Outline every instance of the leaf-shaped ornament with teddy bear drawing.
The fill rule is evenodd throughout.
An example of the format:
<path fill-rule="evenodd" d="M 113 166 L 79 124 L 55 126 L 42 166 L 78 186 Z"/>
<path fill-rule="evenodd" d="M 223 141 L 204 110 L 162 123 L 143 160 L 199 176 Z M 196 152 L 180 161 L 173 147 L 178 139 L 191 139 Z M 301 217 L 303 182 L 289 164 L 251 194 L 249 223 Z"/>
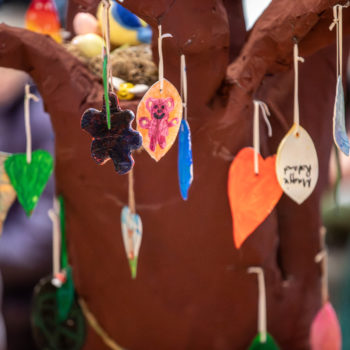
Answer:
<path fill-rule="evenodd" d="M 163 87 L 161 90 L 161 81 L 156 82 L 147 92 L 142 99 L 138 107 L 136 119 L 137 121 L 137 130 L 142 134 L 143 140 L 143 146 L 152 158 L 158 161 L 167 153 L 175 141 L 180 127 L 182 116 L 182 100 L 176 88 L 167 80 L 163 78 Z"/>

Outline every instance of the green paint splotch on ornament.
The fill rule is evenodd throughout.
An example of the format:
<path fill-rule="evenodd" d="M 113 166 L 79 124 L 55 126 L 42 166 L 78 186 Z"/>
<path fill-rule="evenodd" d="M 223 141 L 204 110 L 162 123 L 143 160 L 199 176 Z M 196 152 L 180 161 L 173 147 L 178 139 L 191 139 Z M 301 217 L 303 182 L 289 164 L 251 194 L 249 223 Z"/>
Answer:
<path fill-rule="evenodd" d="M 129 263 L 132 279 L 135 279 L 137 275 L 137 267 L 138 257 L 134 257 L 136 258 L 129 258 Z"/>
<path fill-rule="evenodd" d="M 32 153 L 32 158 L 30 163 L 27 163 L 26 154 L 22 153 L 11 155 L 5 162 L 5 169 L 16 192 L 19 201 L 28 216 L 31 215 L 52 173 L 54 161 L 50 153 L 43 150 L 37 150 Z"/>
<path fill-rule="evenodd" d="M 261 334 L 259 333 L 254 339 L 250 346 L 248 350 L 279 350 L 279 348 L 277 344 L 271 335 L 267 333 L 266 336 L 266 341 L 264 342 L 261 341 Z"/>

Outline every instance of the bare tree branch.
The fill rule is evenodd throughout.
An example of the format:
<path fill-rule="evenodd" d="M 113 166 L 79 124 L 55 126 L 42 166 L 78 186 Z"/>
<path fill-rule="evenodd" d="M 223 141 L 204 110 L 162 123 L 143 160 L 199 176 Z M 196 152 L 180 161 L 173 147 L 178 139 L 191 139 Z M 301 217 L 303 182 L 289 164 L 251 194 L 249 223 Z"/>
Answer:
<path fill-rule="evenodd" d="M 73 108 L 80 109 L 80 106 L 76 106 L 76 102 L 80 104 L 85 101 L 88 95 L 93 96 L 99 92 L 101 86 L 98 78 L 93 75 L 79 60 L 74 58 L 64 47 L 58 44 L 49 37 L 19 28 L 10 27 L 4 24 L 0 24 L 0 66 L 22 70 L 30 74 L 35 81 L 41 94 L 45 101 L 48 97 L 52 102 L 53 96 L 76 96 L 70 101 L 66 101 Z"/>
<path fill-rule="evenodd" d="M 127 8 L 150 24 L 153 29 L 153 47 L 154 59 L 157 63 L 158 57 L 157 46 L 158 24 L 161 24 L 163 33 L 171 33 L 173 38 L 164 40 L 163 47 L 165 70 L 165 76 L 179 88 L 180 68 L 180 54 L 185 53 L 189 76 L 189 91 L 196 91 L 196 96 L 200 96 L 199 104 L 204 105 L 213 97 L 225 77 L 227 66 L 229 62 L 230 26 L 225 8 L 222 0 L 204 0 L 197 2 L 185 0 L 149 0 L 145 1 L 133 0 L 123 1 L 123 6 Z M 87 1 L 89 8 L 95 6 L 98 1 L 94 0 Z M 79 4 L 81 0 L 74 0 Z"/>
<path fill-rule="evenodd" d="M 264 76 L 268 74 L 272 74 L 279 71 L 289 69 L 292 61 L 293 44 L 295 40 L 300 43 L 300 54 L 307 56 L 312 54 L 324 47 L 335 41 L 335 37 L 334 33 L 330 33 L 328 28 L 332 20 L 332 6 L 339 3 L 344 3 L 347 1 L 327 0 L 310 0 L 306 2 L 283 0 L 274 0 L 258 20 L 251 32 L 248 40 L 244 46 L 239 58 L 228 67 L 227 72 L 227 81 L 231 84 L 239 83 L 237 84 L 250 94 L 254 93 L 260 84 Z M 344 26 L 345 32 L 350 29 L 349 25 L 346 25 L 346 19 L 344 19 Z"/>

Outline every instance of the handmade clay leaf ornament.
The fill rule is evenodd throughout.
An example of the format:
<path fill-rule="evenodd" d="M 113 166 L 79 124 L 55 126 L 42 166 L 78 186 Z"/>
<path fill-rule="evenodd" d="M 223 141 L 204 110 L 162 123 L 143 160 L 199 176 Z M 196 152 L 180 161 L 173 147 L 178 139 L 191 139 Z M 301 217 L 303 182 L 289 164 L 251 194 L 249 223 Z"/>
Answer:
<path fill-rule="evenodd" d="M 350 146 L 349 140 L 346 132 L 345 121 L 345 107 L 344 94 L 342 80 L 342 48 L 343 44 L 342 35 L 343 30 L 342 11 L 343 6 L 339 5 L 333 6 L 334 18 L 332 25 L 331 23 L 330 30 L 336 27 L 337 48 L 337 80 L 335 100 L 333 116 L 333 133 L 334 141 L 339 150 L 341 150 L 345 155 L 349 156 Z"/>
<path fill-rule="evenodd" d="M 57 294 L 59 290 L 51 282 L 51 276 L 41 280 L 36 286 L 34 290 L 31 321 L 34 340 L 39 350 L 40 349 L 55 350 L 59 349 L 72 350 L 78 350 L 82 349 L 85 342 L 86 332 L 85 318 L 79 305 L 75 298 L 67 316 L 65 320 L 60 322 L 58 301 Z"/>
<path fill-rule="evenodd" d="M 336 98 L 334 107 L 333 122 L 333 132 L 334 140 L 336 145 L 344 154 L 348 156 L 350 149 L 350 145 L 345 126 L 345 106 L 343 86 L 341 77 L 339 76 L 337 83 L 336 94 Z"/>
<path fill-rule="evenodd" d="M 331 304 L 328 301 L 318 312 L 313 321 L 311 326 L 310 343 L 312 350 L 341 350 L 341 343 L 342 345 L 341 336 L 341 330 L 339 322 L 336 314 Z"/>
<path fill-rule="evenodd" d="M 275 341 L 272 337 L 271 335 L 267 334 L 266 335 L 265 341 L 262 340 L 262 335 L 260 334 L 258 334 L 254 339 L 252 343 L 249 348 L 249 350 L 279 350 L 279 348 Z"/>
<path fill-rule="evenodd" d="M 55 40 L 60 43 L 62 42 L 62 38 L 60 32 L 60 25 L 59 18 L 54 0 L 32 0 L 32 1 L 26 13 L 25 20 L 25 25 L 27 29 L 40 33 L 49 35 Z"/>
<path fill-rule="evenodd" d="M 134 163 L 131 152 L 141 147 L 142 143 L 142 136 L 132 128 L 131 124 L 134 118 L 133 112 L 129 110 L 121 110 L 117 96 L 111 91 L 112 81 L 112 77 L 109 62 L 110 43 L 109 36 L 109 7 L 110 5 L 108 1 L 103 1 L 103 12 L 105 20 L 103 33 L 106 44 L 104 50 L 103 73 L 104 97 L 102 111 L 91 108 L 84 112 L 81 121 L 81 127 L 92 136 L 91 154 L 96 163 L 101 165 L 112 159 L 116 171 L 120 174 L 125 174 L 130 171 Z"/>
<path fill-rule="evenodd" d="M 181 196 L 186 201 L 188 197 L 188 191 L 192 183 L 193 179 L 193 167 L 192 150 L 191 133 L 189 125 L 187 119 L 187 76 L 186 71 L 185 56 L 181 54 L 181 93 L 183 101 L 183 113 L 184 117 L 181 122 L 178 141 L 179 142 L 178 155 L 178 173 Z"/>
<path fill-rule="evenodd" d="M 35 208 L 53 170 L 53 157 L 47 152 L 42 150 L 38 150 L 32 153 L 32 160 L 28 165 L 25 154 L 14 154 L 5 161 L 5 168 L 12 185 L 16 192 L 19 201 L 28 216 L 30 216 Z"/>
<path fill-rule="evenodd" d="M 318 163 L 317 154 L 312 140 L 306 130 L 300 126 L 294 125 L 293 126 L 284 138 L 280 144 L 277 152 L 276 165 L 276 172 L 278 180 L 284 192 L 292 199 L 300 205 L 313 191 L 316 185 L 318 177 Z"/>
<path fill-rule="evenodd" d="M 244 242 L 266 218 L 271 212 L 278 202 L 282 194 L 282 190 L 277 180 L 275 172 L 275 155 L 263 159 L 259 152 L 259 104 L 262 110 L 264 118 L 269 128 L 269 134 L 271 137 L 271 128 L 266 115 L 267 110 L 267 106 L 259 101 L 254 101 L 254 148 L 243 148 L 235 157 L 230 167 L 228 177 L 228 194 L 231 210 L 233 222 L 233 235 L 235 246 L 239 249 Z"/>
<path fill-rule="evenodd" d="M 28 216 L 30 216 L 35 208 L 53 170 L 53 158 L 49 152 L 42 150 L 38 150 L 32 153 L 32 159 L 30 163 L 27 163 L 26 154 L 15 154 L 9 157 L 5 162 L 5 169 L 16 192 L 19 201 Z"/>
<path fill-rule="evenodd" d="M 248 269 L 248 273 L 256 273 L 258 277 L 258 288 L 259 292 L 258 307 L 258 334 L 253 340 L 251 344 L 248 349 L 251 350 L 280 350 L 276 342 L 273 338 L 267 331 L 266 327 L 267 323 L 266 308 L 266 295 L 264 275 L 263 269 L 260 267 L 251 267 Z"/>
<path fill-rule="evenodd" d="M 15 154 L 7 158 L 5 162 L 5 169 L 13 187 L 15 189 L 19 201 L 28 216 L 30 216 L 35 208 L 53 170 L 53 158 L 49 152 L 42 150 L 38 150 L 32 153 L 29 107 L 30 98 L 38 101 L 37 97 L 29 92 L 29 85 L 26 85 L 25 90 L 25 123 L 27 146 L 27 150 L 26 154 L 23 153 Z"/>
<path fill-rule="evenodd" d="M 75 298 L 75 293 L 72 270 L 68 263 L 65 238 L 64 209 L 63 197 L 59 197 L 59 200 L 54 200 L 54 208 L 49 211 L 49 215 L 53 222 L 53 275 L 41 280 L 35 288 L 34 293 L 32 311 L 32 326 L 34 339 L 39 349 L 58 350 L 56 349 L 79 350 L 82 348 L 85 341 L 85 319 L 81 309 Z"/>
<path fill-rule="evenodd" d="M 325 245 L 325 229 L 321 227 L 321 236 L 322 248 L 321 252 L 316 255 L 315 260 L 316 263 L 322 263 L 322 298 L 323 305 L 316 315 L 312 323 L 310 331 L 310 342 L 311 350 L 341 350 L 342 344 L 341 328 L 336 314 L 334 309 L 329 301 L 328 286 L 328 256 Z"/>
<path fill-rule="evenodd" d="M 277 178 L 284 192 L 299 205 L 306 200 L 312 193 L 316 185 L 318 178 L 318 160 L 316 150 L 313 141 L 305 129 L 299 125 L 298 79 L 298 61 L 304 61 L 298 54 L 297 44 L 294 44 L 294 51 L 295 88 L 294 103 L 294 124 L 287 134 L 282 140 L 278 148 L 276 160 L 276 172 Z"/>
<path fill-rule="evenodd" d="M 142 239 L 142 224 L 140 216 L 136 213 L 132 213 L 129 207 L 125 206 L 122 210 L 121 215 L 121 219 L 122 235 L 125 249 L 126 253 L 128 259 L 131 272 L 132 278 L 135 279 L 137 274 L 137 269 L 138 257 Z"/>
<path fill-rule="evenodd" d="M 12 185 L 8 176 L 5 171 L 4 164 L 5 160 L 11 155 L 7 153 L 0 152 L 0 234 L 1 236 L 4 221 L 5 221 L 9 208 L 11 207 L 16 197 L 16 193 Z"/>
<path fill-rule="evenodd" d="M 159 81 L 152 85 L 142 99 L 137 109 L 137 130 L 142 134 L 143 140 L 143 146 L 145 149 L 154 160 L 159 161 L 168 151 L 175 141 L 178 133 L 182 117 L 182 102 L 179 94 L 174 85 L 164 78 L 163 68 L 162 43 L 162 39 L 171 36 L 170 34 L 161 35 L 161 26 L 159 26 L 159 37 L 158 41 L 159 59 Z"/>
<path fill-rule="evenodd" d="M 181 122 L 179 135 L 178 168 L 178 172 L 180 189 L 181 195 L 184 200 L 188 200 L 188 191 L 192 183 L 193 179 L 193 166 L 192 151 L 191 134 L 189 126 L 187 120 L 183 119 Z"/>
<path fill-rule="evenodd" d="M 109 94 L 110 101 L 111 123 L 111 128 L 109 131 L 106 121 L 106 104 L 104 99 L 102 111 L 90 108 L 83 114 L 80 126 L 92 136 L 91 154 L 96 163 L 101 165 L 105 164 L 108 160 L 112 159 L 116 171 L 120 174 L 124 174 L 131 170 L 134 163 L 131 152 L 141 147 L 142 141 L 141 135 L 131 127 L 131 123 L 134 118 L 133 112 L 129 110 L 121 110 L 118 104 L 116 95 L 112 93 Z"/>
<path fill-rule="evenodd" d="M 139 105 L 137 111 L 137 130 L 142 134 L 143 140 L 143 146 L 152 158 L 158 161 L 163 157 L 174 143 L 178 133 L 182 116 L 182 104 L 180 96 L 174 86 L 167 80 L 163 79 L 152 86 L 144 96 Z M 163 89 L 160 88 L 163 81 Z"/>

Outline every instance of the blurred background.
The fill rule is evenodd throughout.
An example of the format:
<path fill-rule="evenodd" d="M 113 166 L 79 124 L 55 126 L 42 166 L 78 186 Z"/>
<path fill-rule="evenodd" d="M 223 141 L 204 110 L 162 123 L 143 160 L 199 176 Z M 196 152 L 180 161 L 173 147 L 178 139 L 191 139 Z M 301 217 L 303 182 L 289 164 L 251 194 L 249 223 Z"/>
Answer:
<path fill-rule="evenodd" d="M 47 213 L 52 206 L 54 191 L 54 182 L 51 178 L 34 212 L 30 218 L 26 216 L 18 201 L 12 206 L 4 224 L 2 236 L 0 240 L 0 293 L 3 299 L 2 306 L 2 313 L 5 324 L 5 328 L 0 320 L 0 350 L 36 350 L 32 337 L 30 325 L 31 303 L 34 285 L 44 276 L 48 275 L 51 270 L 52 224 Z M 31 85 L 31 92 L 40 98 L 39 102 L 30 102 L 30 109 L 32 140 L 33 150 L 40 149 L 48 150 L 53 156 L 54 150 L 54 135 L 49 116 L 44 111 L 43 102 L 33 82 L 26 73 L 0 67 L 1 82 L 0 87 L 0 148 L 1 152 L 17 153 L 26 151 L 26 143 L 24 123 L 24 87 L 27 82 Z M 0 0 L 0 21 L 13 26 L 24 27 L 24 15 L 31 1 L 6 1 Z M 64 1 L 59 1 L 64 14 Z"/>
<path fill-rule="evenodd" d="M 52 206 L 54 184 L 52 179 L 42 197 L 36 210 L 29 221 L 17 202 L 11 209 L 4 226 L 3 235 L 0 241 L 0 272 L 3 280 L 0 284 L 0 293 L 3 289 L 3 315 L 5 322 L 5 329 L 0 316 L 0 350 L 28 350 L 35 349 L 30 332 L 30 303 L 33 288 L 40 278 L 49 274 L 51 270 L 51 223 L 46 213 Z M 339 157 L 343 175 L 340 180 L 334 151 L 330 164 L 330 173 L 331 183 L 322 203 L 323 222 L 327 230 L 327 245 L 329 252 L 329 275 L 330 297 L 341 322 L 343 335 L 343 349 L 350 349 L 350 335 L 348 331 L 350 324 L 350 242 L 349 238 L 350 228 L 350 160 L 343 156 Z M 0 88 L 0 150 L 8 152 L 25 152 L 25 144 L 23 114 L 23 92 L 25 83 L 29 82 L 35 94 L 39 95 L 33 83 L 25 73 L 7 69 L 0 68 L 1 81 Z M 41 148 L 54 152 L 54 137 L 49 118 L 44 111 L 42 101 L 38 103 L 31 103 L 31 117 L 33 137 L 33 149 Z M 10 0 L 0 0 L 0 21 L 15 26 L 24 27 L 25 13 L 31 1 Z M 256 20 L 270 2 L 270 0 L 244 0 L 243 4 L 247 30 L 251 29 Z M 66 0 L 55 0 L 63 28 L 66 10 Z M 349 106 L 349 97 L 345 103 Z"/>

